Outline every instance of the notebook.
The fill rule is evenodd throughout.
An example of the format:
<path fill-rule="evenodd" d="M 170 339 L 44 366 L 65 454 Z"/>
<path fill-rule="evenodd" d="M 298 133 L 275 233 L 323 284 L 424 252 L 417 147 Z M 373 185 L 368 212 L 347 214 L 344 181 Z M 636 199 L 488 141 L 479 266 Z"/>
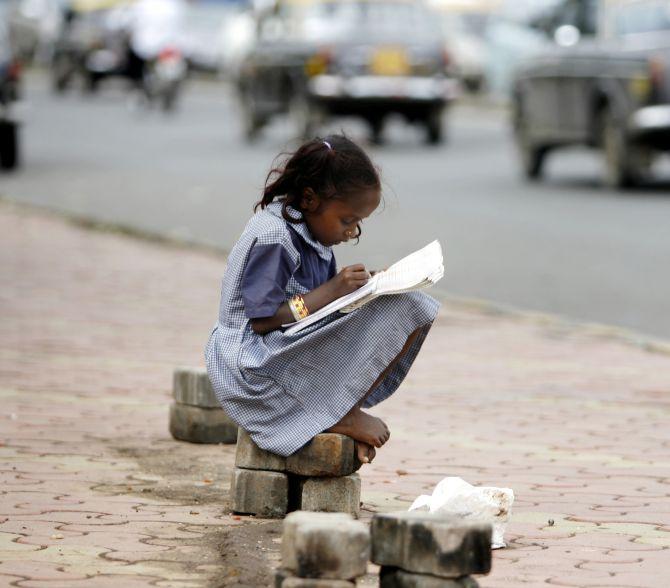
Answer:
<path fill-rule="evenodd" d="M 363 286 L 352 292 L 335 300 L 319 310 L 296 322 L 286 324 L 281 326 L 288 327 L 285 334 L 293 334 L 318 321 L 334 312 L 349 313 L 354 311 L 381 295 L 397 294 L 430 287 L 442 278 L 444 272 L 442 248 L 439 242 L 435 240 L 423 248 L 403 258 L 385 270 L 377 273 Z"/>

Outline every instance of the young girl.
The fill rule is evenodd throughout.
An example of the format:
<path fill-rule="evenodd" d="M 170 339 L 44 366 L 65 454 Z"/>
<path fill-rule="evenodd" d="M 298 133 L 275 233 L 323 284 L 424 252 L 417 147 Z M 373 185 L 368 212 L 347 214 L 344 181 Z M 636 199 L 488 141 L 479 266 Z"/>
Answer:
<path fill-rule="evenodd" d="M 290 336 L 283 332 L 282 324 L 290 323 L 363 286 L 371 275 L 361 263 L 337 270 L 332 246 L 361 236 L 360 225 L 380 204 L 381 184 L 377 170 L 362 149 L 344 136 L 335 135 L 306 142 L 288 160 L 283 167 L 270 172 L 261 201 L 229 256 L 223 283 L 218 321 L 209 338 L 205 353 L 208 374 L 215 392 L 224 409 L 261 448 L 287 457 L 321 432 L 339 432 L 355 439 L 359 460 L 368 464 L 391 434 L 383 421 L 361 410 L 373 406 L 390 396 L 406 376 L 436 316 L 439 303 L 426 294 L 417 292 L 379 297 L 350 314 L 335 313 Z"/>

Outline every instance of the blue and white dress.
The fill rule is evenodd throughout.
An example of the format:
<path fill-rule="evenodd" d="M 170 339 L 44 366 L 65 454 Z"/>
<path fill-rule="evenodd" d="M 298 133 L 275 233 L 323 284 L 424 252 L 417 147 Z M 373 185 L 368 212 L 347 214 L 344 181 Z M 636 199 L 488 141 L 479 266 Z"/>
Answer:
<path fill-rule="evenodd" d="M 223 281 L 218 321 L 211 332 L 205 351 L 207 369 L 215 394 L 224 409 L 251 437 L 261 448 L 284 456 L 292 454 L 316 435 L 333 426 L 366 394 L 382 372 L 401 351 L 409 335 L 420 327 L 420 335 L 390 373 L 378 385 L 362 406 L 371 407 L 390 396 L 405 378 L 438 312 L 439 302 L 422 292 L 382 296 L 349 314 L 335 313 L 291 336 L 278 329 L 261 336 L 251 329 L 250 319 L 273 316 L 280 305 L 295 294 L 308 292 L 335 276 L 336 266 L 332 249 L 315 240 L 304 223 L 289 223 L 282 216 L 280 202 L 274 202 L 251 218 L 230 254 Z M 300 218 L 300 213 L 289 207 L 292 218 Z"/>

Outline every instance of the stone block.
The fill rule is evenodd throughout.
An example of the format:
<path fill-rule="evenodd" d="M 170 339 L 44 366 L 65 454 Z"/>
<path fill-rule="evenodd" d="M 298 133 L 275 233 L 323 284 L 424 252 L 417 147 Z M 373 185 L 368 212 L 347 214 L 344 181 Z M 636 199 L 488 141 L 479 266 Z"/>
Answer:
<path fill-rule="evenodd" d="M 358 473 L 335 478 L 313 478 L 301 479 L 297 486 L 298 498 L 295 502 L 297 508 L 306 511 L 338 512 L 345 513 L 358 517 L 360 513 L 361 481 Z"/>
<path fill-rule="evenodd" d="M 285 473 L 256 470 L 248 470 L 236 468 L 233 473 L 231 484 L 231 495 L 234 513 L 253 514 L 266 518 L 281 518 L 286 514 L 288 506 L 288 477 Z"/>
<path fill-rule="evenodd" d="M 222 443 L 231 444 L 236 442 L 238 425 L 220 408 L 204 408 L 177 403 L 173 403 L 170 408 L 169 421 L 169 431 L 175 439 L 197 443 L 217 444 Z"/>
<path fill-rule="evenodd" d="M 465 521 L 458 517 L 433 513 L 412 511 L 378 514 L 373 518 L 371 526 L 372 550 L 372 561 L 378 565 L 400 568 L 409 572 L 432 575 L 447 578 L 456 578 L 473 574 L 487 574 L 491 568 L 491 524 L 474 521 Z"/>
<path fill-rule="evenodd" d="M 472 577 L 468 576 L 457 578 L 443 578 L 431 575 L 412 573 L 396 568 L 382 566 L 380 570 L 380 577 L 379 588 L 478 588 L 478 583 Z"/>
<path fill-rule="evenodd" d="M 342 513 L 311 513 L 299 511 L 290 514 L 285 518 L 282 545 L 282 566 L 296 576 L 303 578 L 321 578 L 343 580 L 349 580 L 365 574 L 370 552 L 370 538 L 367 526 Z"/>
<path fill-rule="evenodd" d="M 286 458 L 262 449 L 255 444 L 247 432 L 240 427 L 238 433 L 235 465 L 239 468 L 258 470 L 285 472 L 286 467 Z"/>
<path fill-rule="evenodd" d="M 198 406 L 204 408 L 222 408 L 216 397 L 211 386 L 206 370 L 202 368 L 184 367 L 179 367 L 174 370 L 173 377 L 173 395 L 176 402 L 193 406 Z"/>
<path fill-rule="evenodd" d="M 356 583 L 344 580 L 324 579 L 303 578 L 287 577 L 280 586 L 283 588 L 355 588 L 355 584 Z"/>
<path fill-rule="evenodd" d="M 354 440 L 347 436 L 334 433 L 323 433 L 317 435 L 307 444 L 295 453 L 288 457 L 286 463 L 286 469 L 289 473 L 309 477 L 334 476 L 345 476 L 351 474 L 360 468 L 361 464 L 356 457 Z"/>
<path fill-rule="evenodd" d="M 292 577 L 292 573 L 284 568 L 279 568 L 275 570 L 274 581 L 274 588 L 281 588 L 284 582 L 287 578 Z"/>

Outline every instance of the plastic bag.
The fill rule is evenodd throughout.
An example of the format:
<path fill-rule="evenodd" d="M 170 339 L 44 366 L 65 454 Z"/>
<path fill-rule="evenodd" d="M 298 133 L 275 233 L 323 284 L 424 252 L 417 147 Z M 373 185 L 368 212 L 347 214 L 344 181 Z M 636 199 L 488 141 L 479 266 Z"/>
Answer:
<path fill-rule="evenodd" d="M 432 512 L 456 515 L 465 519 L 486 521 L 492 524 L 492 549 L 506 547 L 503 537 L 506 526 L 511 516 L 511 510 L 514 499 L 514 491 L 508 488 L 484 487 L 477 487 L 470 484 L 459 477 L 447 477 L 438 483 L 431 495 L 421 495 L 414 501 L 408 510 L 427 510 Z"/>

